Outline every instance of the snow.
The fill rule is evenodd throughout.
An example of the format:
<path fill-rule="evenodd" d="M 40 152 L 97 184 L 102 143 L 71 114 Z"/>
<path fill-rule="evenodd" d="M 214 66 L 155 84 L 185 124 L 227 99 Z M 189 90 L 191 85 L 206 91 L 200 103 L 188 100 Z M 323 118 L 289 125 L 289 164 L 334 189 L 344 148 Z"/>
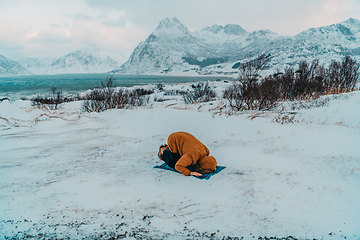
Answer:
<path fill-rule="evenodd" d="M 34 108 L 29 101 L 1 101 L 0 106 L 0 223 L 0 240 L 7 237 L 22 238 L 34 236 L 41 238 L 108 238 L 121 235 L 126 238 L 187 239 L 220 239 L 228 236 L 249 239 L 261 237 L 284 237 L 291 236 L 302 239 L 360 239 L 360 147 L 360 92 L 325 96 L 318 100 L 294 103 L 285 103 L 273 112 L 249 111 L 228 115 L 226 111 L 218 111 L 226 102 L 219 98 L 211 103 L 184 104 L 180 96 L 170 96 L 157 90 L 151 97 L 148 106 L 132 109 L 119 109 L 96 113 L 81 112 L 81 102 L 65 103 L 57 111 Z M 156 157 L 159 145 L 166 142 L 168 135 L 175 131 L 187 131 L 199 138 L 209 149 L 220 165 L 228 167 L 207 181 L 152 168 L 162 162 Z M 184 90 L 192 88 L 188 84 L 165 85 L 165 90 Z M 211 87 L 220 93 L 229 83 L 225 82 L 210 82 Z M 276 122 L 276 117 L 295 114 L 293 123 Z M 154 97 L 168 99 L 162 102 L 153 101 Z"/>

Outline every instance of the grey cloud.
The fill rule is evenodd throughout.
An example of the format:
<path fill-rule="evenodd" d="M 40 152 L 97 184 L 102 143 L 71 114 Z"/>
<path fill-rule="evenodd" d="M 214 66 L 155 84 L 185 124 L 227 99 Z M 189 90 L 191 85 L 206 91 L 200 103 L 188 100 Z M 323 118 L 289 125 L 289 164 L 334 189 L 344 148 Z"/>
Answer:
<path fill-rule="evenodd" d="M 114 0 L 104 0 L 100 1 L 96 0 L 86 0 L 87 5 L 94 8 L 107 8 L 122 9 L 123 7 L 126 3 L 124 5 L 124 1 Z M 130 0 L 129 2 L 131 2 Z"/>
<path fill-rule="evenodd" d="M 90 21 L 94 20 L 94 18 L 88 15 L 81 13 L 76 13 L 74 14 L 64 14 L 64 16 L 76 19 L 76 20 L 85 21 Z"/>
<path fill-rule="evenodd" d="M 50 24 L 51 27 L 56 28 L 60 28 L 63 27 L 59 24 Z"/>
<path fill-rule="evenodd" d="M 102 21 L 102 25 L 103 24 L 110 27 L 125 27 L 126 25 L 126 19 L 125 19 L 121 17 L 115 20 L 106 20 Z"/>
<path fill-rule="evenodd" d="M 120 9 L 126 13 L 126 20 L 127 20 L 137 25 L 141 25 L 145 30 L 150 32 L 154 30 L 159 22 L 166 17 L 176 17 L 191 30 L 197 30 L 215 24 L 223 25 L 230 24 L 238 24 L 248 31 L 253 31 L 263 29 L 269 29 L 280 34 L 294 35 L 309 27 L 311 19 L 321 13 L 323 5 L 329 1 L 325 0 L 304 0 L 300 1 L 278 0 L 221 0 L 180 0 L 133 0 L 129 1 L 119 0 L 86 0 L 86 2 L 91 8 L 110 9 Z M 104 24 L 117 26 L 121 22 L 111 21 L 113 22 L 104 22 Z M 353 2 L 359 0 L 350 0 Z"/>
<path fill-rule="evenodd" d="M 58 44 L 68 43 L 72 42 L 72 40 L 71 38 L 64 35 L 65 34 L 57 33 L 52 33 L 46 32 L 42 31 L 44 32 L 39 32 L 37 36 L 32 37 L 28 40 L 30 44 L 31 43 L 41 43 Z"/>

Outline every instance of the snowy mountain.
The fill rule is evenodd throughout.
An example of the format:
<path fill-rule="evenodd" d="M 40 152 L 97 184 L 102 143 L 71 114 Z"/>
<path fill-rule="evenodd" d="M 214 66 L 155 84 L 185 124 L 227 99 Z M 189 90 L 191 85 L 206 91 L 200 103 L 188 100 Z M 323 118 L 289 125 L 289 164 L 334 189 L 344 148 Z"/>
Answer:
<path fill-rule="evenodd" d="M 61 57 L 33 58 L 24 58 L 19 61 L 22 66 L 23 66 L 34 74 L 51 74 L 74 73 L 100 73 L 107 72 L 119 67 L 125 60 L 124 56 L 111 55 L 105 52 L 100 50 L 98 46 L 94 45 L 90 45 Z"/>
<path fill-rule="evenodd" d="M 0 76 L 15 75 L 26 75 L 31 73 L 23 67 L 18 63 L 9 59 L 6 58 L 2 55 L 0 55 Z"/>
<path fill-rule="evenodd" d="M 267 30 L 248 32 L 239 25 L 231 24 L 224 26 L 214 25 L 192 33 L 176 18 L 168 18 L 163 20 L 152 34 L 134 50 L 128 61 L 118 69 L 112 72 L 116 73 L 149 74 L 170 73 L 179 74 L 188 72 L 202 74 L 226 74 L 237 73 L 236 67 L 241 62 L 264 53 L 272 55 L 269 72 L 297 64 L 301 60 L 311 61 L 317 57 L 322 63 L 328 63 L 330 59 L 339 60 L 345 55 L 349 54 L 360 60 L 360 21 L 352 18 L 340 23 L 324 27 L 314 28 L 304 31 L 293 37 L 280 35 Z"/>

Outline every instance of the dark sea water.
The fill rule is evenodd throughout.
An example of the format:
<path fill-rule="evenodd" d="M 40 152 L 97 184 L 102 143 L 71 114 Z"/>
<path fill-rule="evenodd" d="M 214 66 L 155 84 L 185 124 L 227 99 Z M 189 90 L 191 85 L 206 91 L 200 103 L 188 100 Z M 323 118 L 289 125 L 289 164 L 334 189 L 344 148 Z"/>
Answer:
<path fill-rule="evenodd" d="M 75 94 L 86 91 L 86 90 L 101 86 L 101 81 L 105 82 L 108 77 L 112 77 L 115 78 L 115 86 L 120 87 L 129 87 L 137 85 L 158 84 L 158 83 L 169 84 L 187 82 L 214 81 L 220 77 L 208 76 L 165 76 L 143 75 L 137 75 L 91 74 L 60 74 L 58 75 L 34 75 L 22 76 L 0 77 L 0 98 L 7 97 L 13 100 L 32 97 L 32 96 L 50 94 L 51 92 L 51 88 L 55 86 L 62 91 L 64 95 Z"/>

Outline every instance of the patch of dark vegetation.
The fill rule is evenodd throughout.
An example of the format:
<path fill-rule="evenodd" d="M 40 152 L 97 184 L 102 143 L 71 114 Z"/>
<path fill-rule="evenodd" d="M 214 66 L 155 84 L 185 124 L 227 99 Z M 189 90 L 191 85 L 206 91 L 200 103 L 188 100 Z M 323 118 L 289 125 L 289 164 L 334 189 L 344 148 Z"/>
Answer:
<path fill-rule="evenodd" d="M 150 89 L 136 88 L 138 89 L 134 89 L 132 92 L 137 95 L 140 96 L 150 95 L 150 94 L 154 93 L 154 90 Z"/>
<path fill-rule="evenodd" d="M 51 89 L 51 93 L 47 95 L 43 96 L 38 95 L 37 97 L 31 98 L 32 105 L 40 108 L 44 107 L 48 108 L 52 110 L 57 110 L 59 106 L 63 103 L 75 101 L 84 100 L 84 102 L 82 105 L 82 110 L 88 112 L 99 112 L 104 111 L 108 109 L 115 109 L 137 107 L 142 106 L 148 103 L 150 94 L 154 93 L 154 90 L 150 89 L 137 88 L 130 90 L 116 89 L 115 82 L 114 78 L 108 77 L 105 82 L 101 81 L 101 87 L 87 92 L 84 96 L 80 97 L 79 95 L 69 96 L 63 96 L 62 91 L 53 86 Z"/>
<path fill-rule="evenodd" d="M 217 64 L 223 63 L 228 61 L 228 58 L 224 57 L 214 58 L 206 58 L 200 61 L 199 62 L 198 58 L 192 57 L 182 57 L 182 58 L 185 62 L 190 64 L 191 65 L 196 65 L 202 68 L 205 67 L 212 65 Z"/>
<path fill-rule="evenodd" d="M 162 70 L 161 73 L 165 73 L 165 74 L 170 72 L 174 69 L 170 68 L 169 68 Z"/>
<path fill-rule="evenodd" d="M 115 89 L 114 79 L 109 77 L 105 83 L 101 82 L 102 88 L 98 88 L 93 90 L 86 94 L 84 98 L 84 102 L 82 106 L 82 110 L 86 112 L 101 112 L 110 109 L 117 109 L 130 108 L 142 106 L 147 104 L 149 100 L 149 95 L 155 92 L 151 90 L 139 88 L 131 90 Z"/>
<path fill-rule="evenodd" d="M 266 237 L 259 237 L 258 240 L 299 240 L 299 238 L 296 238 L 292 236 L 284 237 L 281 238 L 277 237 L 268 237 L 264 236 Z M 312 239 L 315 240 L 317 239 Z"/>
<path fill-rule="evenodd" d="M 164 88 L 166 86 L 162 83 L 158 83 L 156 86 L 159 91 L 164 91 Z"/>
<path fill-rule="evenodd" d="M 43 96 L 37 95 L 39 96 L 30 99 L 31 103 L 32 101 L 32 106 L 35 106 L 39 108 L 46 107 L 52 110 L 57 110 L 59 106 L 63 103 L 81 100 L 79 96 L 78 95 L 74 96 L 63 96 L 63 95 L 62 91 L 55 86 L 54 85 L 51 89 L 51 93 L 47 95 Z"/>
<path fill-rule="evenodd" d="M 11 101 L 10 100 L 10 99 L 6 97 L 2 98 L 0 98 L 0 102 L 4 101 L 5 100 Z"/>
<path fill-rule="evenodd" d="M 157 97 L 156 96 L 153 100 L 155 101 L 153 102 L 160 102 L 169 101 L 170 99 L 163 98 Z"/>
<path fill-rule="evenodd" d="M 283 73 L 281 72 L 261 78 L 259 72 L 267 67 L 269 56 L 261 55 L 256 59 L 246 63 L 241 64 L 239 68 L 240 72 L 238 81 L 224 91 L 223 98 L 228 100 L 230 107 L 238 111 L 247 110 L 271 110 L 281 101 L 292 100 L 290 101 L 298 100 L 315 99 L 322 95 L 335 94 L 350 92 L 355 90 L 359 77 L 359 64 L 349 56 L 345 56 L 342 62 L 332 61 L 328 68 L 320 65 L 318 59 L 310 63 L 302 60 L 298 65 L 297 69 L 289 68 L 285 69 Z"/>
<path fill-rule="evenodd" d="M 183 98 L 185 103 L 190 104 L 194 103 L 207 102 L 214 100 L 214 99 L 216 96 L 216 95 L 215 91 L 211 89 L 208 82 L 205 83 L 205 84 L 202 82 L 198 82 L 200 83 L 190 85 L 192 86 L 192 90 L 189 91 L 183 94 Z"/>
<path fill-rule="evenodd" d="M 178 90 L 165 90 L 164 93 L 164 95 L 169 96 L 182 95 L 187 93 L 186 91 Z"/>

